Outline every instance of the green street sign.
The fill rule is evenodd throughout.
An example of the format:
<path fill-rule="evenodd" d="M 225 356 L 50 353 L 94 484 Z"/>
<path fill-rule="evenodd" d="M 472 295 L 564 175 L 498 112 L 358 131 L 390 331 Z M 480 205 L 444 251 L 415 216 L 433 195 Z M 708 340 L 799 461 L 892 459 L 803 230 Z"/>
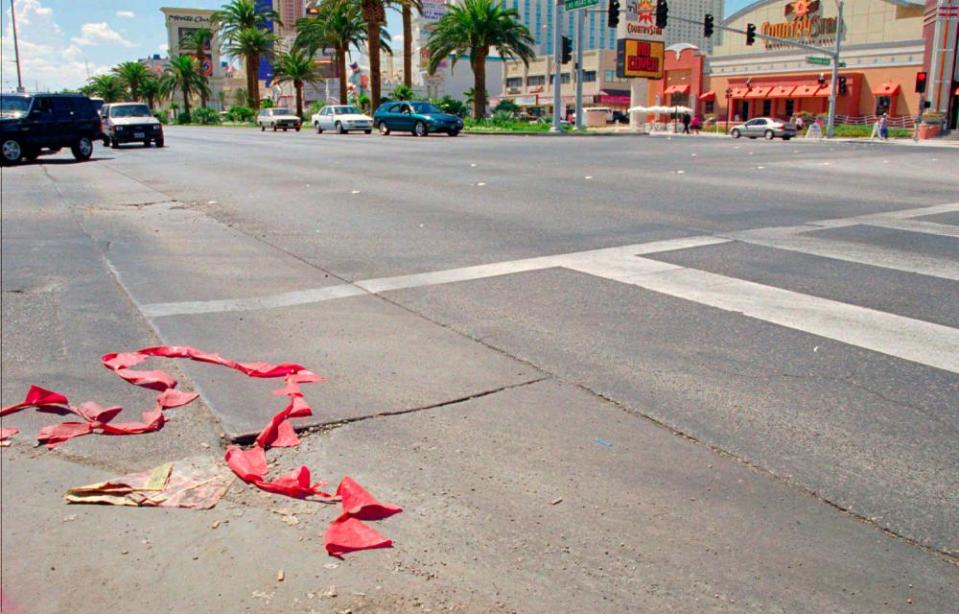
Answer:
<path fill-rule="evenodd" d="M 831 58 L 826 57 L 812 56 L 806 56 L 807 63 L 811 64 L 827 66 L 831 65 Z"/>
<path fill-rule="evenodd" d="M 593 6 L 599 5 L 599 0 L 564 0 L 564 7 L 567 12 L 568 11 L 586 8 Z"/>

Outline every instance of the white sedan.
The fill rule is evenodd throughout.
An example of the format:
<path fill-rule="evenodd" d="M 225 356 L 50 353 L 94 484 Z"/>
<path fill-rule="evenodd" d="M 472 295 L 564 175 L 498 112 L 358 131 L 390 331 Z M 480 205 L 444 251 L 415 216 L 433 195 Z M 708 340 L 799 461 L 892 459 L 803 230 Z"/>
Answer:
<path fill-rule="evenodd" d="M 312 122 L 318 134 L 326 130 L 334 130 L 341 134 L 345 134 L 351 131 L 362 131 L 369 135 L 372 131 L 373 121 L 371 117 L 362 113 L 354 107 L 349 105 L 326 105 L 320 111 L 312 116 Z"/>

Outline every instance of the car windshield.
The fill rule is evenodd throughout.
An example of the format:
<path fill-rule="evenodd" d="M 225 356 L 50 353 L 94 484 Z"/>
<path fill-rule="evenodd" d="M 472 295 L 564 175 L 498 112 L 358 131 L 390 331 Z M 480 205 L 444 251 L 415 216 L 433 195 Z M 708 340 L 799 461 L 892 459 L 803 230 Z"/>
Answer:
<path fill-rule="evenodd" d="M 25 115 L 29 108 L 33 98 L 22 96 L 0 96 L 0 115 L 7 117 L 11 117 L 16 118 Z"/>
<path fill-rule="evenodd" d="M 116 118 L 133 117 L 150 117 L 151 115 L 149 108 L 145 105 L 123 105 L 123 106 L 110 107 L 110 117 Z"/>
<path fill-rule="evenodd" d="M 430 103 L 422 102 L 412 102 L 411 105 L 415 113 L 424 114 L 437 114 L 442 112 Z"/>
<path fill-rule="evenodd" d="M 274 108 L 273 111 L 273 115 L 290 115 L 292 114 L 290 110 L 285 108 Z"/>
<path fill-rule="evenodd" d="M 334 109 L 334 113 L 339 114 L 361 114 L 355 107 L 351 106 L 335 106 Z"/>

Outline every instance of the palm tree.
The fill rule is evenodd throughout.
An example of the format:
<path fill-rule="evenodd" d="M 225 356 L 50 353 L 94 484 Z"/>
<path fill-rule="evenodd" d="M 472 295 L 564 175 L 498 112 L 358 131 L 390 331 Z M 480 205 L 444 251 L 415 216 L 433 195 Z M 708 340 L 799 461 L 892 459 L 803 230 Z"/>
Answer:
<path fill-rule="evenodd" d="M 95 96 L 98 96 L 106 102 L 116 102 L 125 97 L 126 89 L 124 82 L 120 78 L 113 74 L 103 74 L 95 76 L 90 79 L 90 89 Z"/>
<path fill-rule="evenodd" d="M 127 61 L 116 66 L 111 70 L 112 74 L 119 78 L 129 90 L 131 99 L 134 101 L 139 101 L 139 94 L 140 84 L 150 76 L 149 71 L 145 65 L 138 61 Z"/>
<path fill-rule="evenodd" d="M 374 111 L 380 105 L 381 89 L 380 54 L 381 48 L 381 32 L 382 26 L 385 21 L 385 0 L 360 0 L 363 18 L 367 25 L 367 40 L 370 69 L 371 106 Z"/>
<path fill-rule="evenodd" d="M 232 0 L 211 16 L 211 24 L 225 44 L 224 49 L 231 56 L 244 58 L 250 106 L 255 110 L 259 109 L 260 101 L 258 77 L 260 57 L 270 57 L 276 36 L 264 28 L 269 21 L 280 23 L 278 14 L 274 11 L 260 9 L 253 0 Z"/>
<path fill-rule="evenodd" d="M 404 84 L 397 84 L 394 88 L 390 96 L 392 100 L 402 101 L 407 100 L 413 100 L 415 96 L 414 90 L 410 87 Z"/>
<path fill-rule="evenodd" d="M 207 51 L 211 48 L 213 35 L 209 28 L 199 28 L 189 33 L 180 43 L 180 50 L 193 52 L 202 69 L 204 62 L 207 58 Z M 206 108 L 207 104 L 206 95 L 201 94 L 201 106 Z"/>
<path fill-rule="evenodd" d="M 421 0 L 399 0 L 401 5 L 401 9 L 403 33 L 403 52 L 404 84 L 408 87 L 412 87 L 412 13 L 414 8 L 422 14 L 422 4 Z"/>
<path fill-rule="evenodd" d="M 160 79 L 153 75 L 149 75 L 147 79 L 141 82 L 139 88 L 139 93 L 146 101 L 151 110 L 155 107 L 156 102 L 161 98 L 162 91 L 162 87 Z"/>
<path fill-rule="evenodd" d="M 341 104 L 346 104 L 347 97 L 346 60 L 350 47 L 359 47 L 366 42 L 367 28 L 362 15 L 360 5 L 354 0 L 326 0 L 318 6 L 312 16 L 300 19 L 296 25 L 298 32 L 294 46 L 307 50 L 311 56 L 321 49 L 333 49 L 339 80 L 339 99 Z M 388 34 L 381 30 L 381 46 L 389 50 Z"/>
<path fill-rule="evenodd" d="M 278 55 L 274 67 L 274 80 L 279 83 L 293 82 L 296 94 L 296 112 L 298 116 L 303 117 L 303 88 L 305 84 L 312 84 L 323 80 L 319 70 L 310 53 L 302 49 L 295 49 L 289 52 L 284 52 Z"/>
<path fill-rule="evenodd" d="M 188 55 L 177 55 L 171 57 L 162 80 L 164 92 L 172 93 L 178 91 L 182 93 L 185 113 L 190 114 L 190 96 L 196 94 L 209 95 L 209 88 L 206 77 L 202 74 L 202 70 L 195 57 Z"/>
<path fill-rule="evenodd" d="M 468 53 L 474 77 L 474 116 L 480 119 L 485 113 L 487 96 L 486 87 L 486 61 L 492 47 L 496 48 L 503 59 L 520 59 L 527 65 L 535 55 L 533 47 L 535 43 L 526 26 L 520 22 L 518 13 L 513 9 L 506 9 L 500 0 L 463 0 L 463 4 L 452 4 L 445 15 L 437 21 L 427 43 L 430 58 L 427 72 L 433 74 L 441 61 L 451 54 L 454 66 L 460 55 Z"/>

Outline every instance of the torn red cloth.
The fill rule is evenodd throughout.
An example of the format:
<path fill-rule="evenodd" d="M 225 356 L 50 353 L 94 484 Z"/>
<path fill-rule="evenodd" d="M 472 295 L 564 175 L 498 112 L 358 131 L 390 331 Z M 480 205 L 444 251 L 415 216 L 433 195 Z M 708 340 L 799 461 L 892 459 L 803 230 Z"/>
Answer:
<path fill-rule="evenodd" d="M 344 511 L 354 517 L 364 520 L 380 520 L 402 511 L 400 507 L 394 505 L 380 503 L 366 490 L 347 475 L 342 480 L 336 491 L 336 495 L 340 497 Z"/>
<path fill-rule="evenodd" d="M 18 433 L 19 433 L 19 429 L 15 427 L 9 428 L 0 428 L 0 445 L 9 445 L 9 438 Z"/>
<path fill-rule="evenodd" d="M 341 557 L 347 553 L 359 550 L 392 547 L 392 540 L 383 536 L 361 521 L 353 517 L 348 513 L 344 513 L 329 525 L 324 536 L 326 549 L 331 556 Z"/>
<path fill-rule="evenodd" d="M 237 476 L 246 482 L 266 491 L 296 498 L 320 497 L 329 499 L 333 496 L 321 490 L 325 482 L 310 483 L 311 476 L 310 471 L 306 466 L 302 466 L 271 481 L 267 481 L 265 477 L 268 470 L 266 460 L 264 447 L 257 445 L 246 450 L 234 445 L 227 448 L 225 459 L 227 463 Z"/>
<path fill-rule="evenodd" d="M 62 406 L 67 406 L 69 402 L 66 396 L 56 392 L 50 391 L 31 384 L 23 402 L 16 404 L 4 407 L 0 411 L 0 417 L 15 413 L 27 407 Z"/>

